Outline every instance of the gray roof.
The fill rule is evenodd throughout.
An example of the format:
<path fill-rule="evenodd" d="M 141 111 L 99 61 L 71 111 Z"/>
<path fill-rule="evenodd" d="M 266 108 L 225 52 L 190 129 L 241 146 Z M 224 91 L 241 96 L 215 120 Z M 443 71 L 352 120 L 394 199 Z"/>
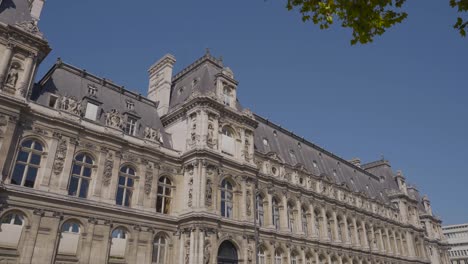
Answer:
<path fill-rule="evenodd" d="M 100 104 L 97 122 L 103 125 L 105 124 L 105 113 L 115 108 L 119 113 L 132 115 L 138 118 L 138 126 L 135 137 L 144 138 L 144 130 L 147 126 L 155 129 L 159 129 L 163 137 L 163 145 L 170 148 L 172 144 L 170 136 L 166 133 L 157 113 L 155 103 L 138 94 L 128 91 L 122 86 L 118 86 L 105 79 L 97 77 L 73 66 L 59 61 L 54 66 L 34 88 L 30 99 L 41 105 L 48 106 L 50 94 L 69 97 L 73 97 L 79 101 L 85 98 L 90 98 L 90 100 L 94 100 Z M 97 92 L 96 96 L 90 97 L 88 94 L 88 86 L 91 85 L 97 88 Z M 134 110 L 127 109 L 126 104 L 128 100 L 134 103 Z"/>
<path fill-rule="evenodd" d="M 202 95 L 216 94 L 216 75 L 221 74 L 224 68 L 221 60 L 214 57 L 208 52 L 206 54 L 182 70 L 173 77 L 172 84 L 169 111 L 175 109 L 182 104 L 194 93 L 198 93 Z M 237 100 L 236 105 L 237 110 L 241 111 L 243 109 Z"/>
<path fill-rule="evenodd" d="M 352 191 L 365 193 L 369 196 L 385 202 L 389 201 L 385 189 L 393 189 L 398 188 L 395 181 L 392 171 L 388 162 L 382 161 L 380 165 L 374 167 L 370 170 L 366 172 L 365 167 L 358 167 L 343 159 L 304 139 L 299 137 L 275 124 L 257 115 L 256 119 L 259 123 L 255 133 L 255 146 L 257 151 L 264 154 L 272 152 L 276 153 L 284 163 L 294 166 L 301 164 L 305 167 L 307 171 L 314 174 L 322 177 L 327 176 L 339 184 L 346 184 Z M 268 147 L 264 143 L 264 139 L 268 141 Z M 294 153 L 296 162 L 291 154 Z M 317 167 L 313 166 L 315 161 Z"/>
<path fill-rule="evenodd" d="M 23 22 L 28 21 L 32 21 L 28 0 L 2 0 L 0 7 L 0 21 L 4 23 L 12 25 Z"/>

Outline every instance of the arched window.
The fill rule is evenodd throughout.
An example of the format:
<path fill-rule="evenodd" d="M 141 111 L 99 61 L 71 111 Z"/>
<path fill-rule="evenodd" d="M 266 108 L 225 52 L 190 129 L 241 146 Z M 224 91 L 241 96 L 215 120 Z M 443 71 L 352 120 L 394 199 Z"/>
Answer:
<path fill-rule="evenodd" d="M 228 86 L 224 86 L 223 90 L 223 94 L 224 104 L 228 106 L 232 105 L 231 104 L 231 88 Z"/>
<path fill-rule="evenodd" d="M 160 177 L 158 183 L 157 199 L 156 204 L 156 212 L 165 214 L 169 214 L 171 207 L 171 203 L 172 197 L 173 187 L 172 183 L 170 179 L 166 177 Z"/>
<path fill-rule="evenodd" d="M 74 162 L 72 171 L 72 175 L 70 181 L 68 190 L 68 194 L 72 196 L 78 196 L 76 197 L 86 198 L 88 192 L 90 179 L 91 179 L 92 170 L 94 162 L 92 158 L 87 154 L 81 153 L 76 156 Z"/>
<path fill-rule="evenodd" d="M 292 203 L 288 202 L 287 205 L 287 215 L 288 227 L 291 232 L 293 232 L 295 231 L 294 220 L 294 205 Z"/>
<path fill-rule="evenodd" d="M 275 260 L 274 264 L 282 264 L 282 255 L 281 251 L 277 250 L 275 252 Z"/>
<path fill-rule="evenodd" d="M 326 216 L 327 233 L 327 236 L 329 240 L 333 240 L 332 229 L 333 225 L 333 221 L 331 216 L 327 213 Z"/>
<path fill-rule="evenodd" d="M 218 250 L 218 254 L 217 263 L 222 264 L 237 264 L 238 262 L 238 256 L 236 247 L 230 242 L 228 241 L 224 241 L 220 246 Z"/>
<path fill-rule="evenodd" d="M 224 179 L 221 183 L 221 216 L 229 218 L 232 218 L 233 214 L 232 212 L 233 206 L 233 188 L 231 183 L 226 179 Z"/>
<path fill-rule="evenodd" d="M 164 264 L 167 258 L 167 240 L 165 236 L 159 235 L 154 239 L 153 244 L 152 264 Z"/>
<path fill-rule="evenodd" d="M 118 205 L 130 207 L 131 203 L 134 186 L 135 171 L 132 167 L 128 166 L 122 166 L 119 173 L 118 187 L 116 195 L 116 204 Z"/>
<path fill-rule="evenodd" d="M 43 153 L 43 148 L 42 144 L 35 140 L 24 140 L 21 145 L 18 152 L 15 167 L 11 179 L 11 183 L 14 184 L 33 188 L 34 186 L 39 167 L 40 167 L 41 157 Z"/>
<path fill-rule="evenodd" d="M 307 214 L 307 210 L 303 207 L 301 208 L 302 212 L 301 210 L 302 220 L 301 219 L 302 223 L 302 228 L 305 235 L 308 236 L 308 227 Z"/>
<path fill-rule="evenodd" d="M 298 261 L 298 257 L 296 252 L 293 252 L 291 255 L 291 264 L 296 264 L 300 263 Z"/>
<path fill-rule="evenodd" d="M 108 255 L 112 258 L 118 258 L 120 259 L 125 258 L 125 255 L 127 243 L 127 233 L 125 229 L 121 228 L 117 228 L 112 231 L 112 239 L 110 251 L 110 255 Z"/>
<path fill-rule="evenodd" d="M 256 218 L 259 226 L 263 226 L 264 224 L 264 209 L 263 205 L 264 201 L 263 197 L 261 195 L 257 195 L 256 201 L 257 213 Z"/>
<path fill-rule="evenodd" d="M 274 227 L 278 230 L 280 229 L 280 219 L 279 208 L 279 204 L 275 197 L 274 199 L 273 197 L 272 202 L 272 222 Z"/>
<path fill-rule="evenodd" d="M 344 223 L 341 217 L 342 216 L 338 216 L 337 218 L 338 224 L 337 222 L 338 231 L 337 229 L 338 233 L 338 237 L 337 239 L 343 242 L 344 241 L 343 238 L 343 234 L 342 230 L 344 227 Z"/>
<path fill-rule="evenodd" d="M 24 223 L 24 218 L 21 214 L 17 213 L 9 213 L 1 218 L 0 229 L 0 245 L 10 247 L 17 247 L 22 234 Z"/>
<path fill-rule="evenodd" d="M 259 250 L 258 255 L 259 263 L 257 264 L 266 264 L 266 258 L 265 251 L 263 247 L 260 247 Z"/>
<path fill-rule="evenodd" d="M 79 224 L 75 221 L 71 220 L 66 222 L 62 225 L 61 232 L 60 242 L 58 250 L 58 254 L 67 255 L 76 255 L 77 253 L 78 245 L 80 237 L 80 233 L 81 229 Z"/>

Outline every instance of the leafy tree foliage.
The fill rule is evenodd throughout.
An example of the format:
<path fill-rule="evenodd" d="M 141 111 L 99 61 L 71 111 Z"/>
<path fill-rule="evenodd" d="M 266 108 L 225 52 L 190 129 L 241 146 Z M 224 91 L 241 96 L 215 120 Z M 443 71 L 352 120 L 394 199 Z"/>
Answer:
<path fill-rule="evenodd" d="M 298 9 L 302 16 L 304 22 L 310 21 L 320 26 L 321 29 L 327 29 L 336 21 L 340 22 L 342 27 L 352 29 L 352 35 L 351 44 L 361 43 L 363 44 L 372 42 L 375 36 L 381 35 L 389 28 L 403 21 L 409 15 L 402 10 L 404 4 L 407 0 L 287 0 L 287 6 L 288 10 Z M 449 0 L 452 7 L 457 8 L 458 12 L 464 12 L 468 11 L 468 0 Z M 459 16 L 453 27 L 458 30 L 462 36 L 466 35 L 465 29 L 468 23 Z"/>

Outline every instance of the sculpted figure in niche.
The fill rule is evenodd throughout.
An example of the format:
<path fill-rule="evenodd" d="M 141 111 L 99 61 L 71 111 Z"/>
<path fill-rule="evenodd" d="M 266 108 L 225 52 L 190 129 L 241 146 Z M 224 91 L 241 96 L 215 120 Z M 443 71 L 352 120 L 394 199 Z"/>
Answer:
<path fill-rule="evenodd" d="M 248 249 L 248 254 L 247 259 L 249 264 L 252 263 L 253 259 L 253 251 L 251 246 L 249 246 Z"/>
<path fill-rule="evenodd" d="M 210 262 L 211 254 L 210 250 L 211 252 L 211 246 L 209 241 L 205 241 L 206 245 L 205 244 L 204 255 L 204 264 L 209 264 Z"/>
<path fill-rule="evenodd" d="M 14 87 L 15 87 L 18 79 L 19 69 L 19 65 L 15 63 L 11 66 L 9 73 L 8 71 L 8 73 L 7 77 L 6 84 L 11 86 Z"/>
<path fill-rule="evenodd" d="M 185 264 L 189 264 L 190 256 L 190 240 L 187 240 L 185 244 L 185 258 L 184 260 Z"/>
<path fill-rule="evenodd" d="M 205 198 L 207 205 L 211 205 L 212 201 L 212 183 L 211 179 L 208 178 L 206 182 L 206 191 Z"/>

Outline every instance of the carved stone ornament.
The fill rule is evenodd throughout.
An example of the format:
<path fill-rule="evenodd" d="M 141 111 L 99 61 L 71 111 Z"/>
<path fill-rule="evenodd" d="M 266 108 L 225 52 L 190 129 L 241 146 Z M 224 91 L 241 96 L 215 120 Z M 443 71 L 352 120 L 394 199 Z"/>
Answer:
<path fill-rule="evenodd" d="M 33 20 L 29 21 L 26 21 L 17 23 L 16 26 L 17 26 L 22 29 L 26 31 L 35 35 L 41 36 L 42 38 L 42 34 L 39 29 L 36 22 Z"/>
<path fill-rule="evenodd" d="M 145 194 L 148 195 L 151 193 L 153 178 L 153 171 L 147 169 L 145 176 L 144 189 Z"/>
<path fill-rule="evenodd" d="M 188 240 L 185 242 L 184 249 L 185 253 L 184 262 L 185 264 L 189 264 L 190 258 L 190 240 Z"/>
<path fill-rule="evenodd" d="M 190 176 L 188 184 L 188 206 L 191 207 L 192 207 L 193 199 L 193 176 Z"/>
<path fill-rule="evenodd" d="M 6 85 L 10 86 L 14 88 L 15 88 L 18 80 L 19 74 L 19 66 L 17 63 L 13 63 L 7 75 L 6 81 Z"/>
<path fill-rule="evenodd" d="M 58 175 L 62 173 L 66 156 L 68 145 L 66 139 L 60 139 L 58 143 L 55 159 L 53 166 L 53 170 L 54 174 Z"/>
<path fill-rule="evenodd" d="M 205 201 L 207 206 L 211 206 L 212 205 L 213 193 L 213 184 L 211 179 L 209 178 L 207 178 L 206 182 L 206 186 Z"/>
<path fill-rule="evenodd" d="M 147 126 L 144 130 L 144 138 L 155 142 L 163 143 L 163 139 L 159 129 L 155 129 L 148 127 Z"/>
<path fill-rule="evenodd" d="M 121 129 L 122 129 L 123 125 L 123 118 L 121 114 L 115 109 L 113 109 L 111 110 L 105 114 L 106 125 L 114 128 Z"/>
<path fill-rule="evenodd" d="M 106 158 L 104 165 L 103 182 L 104 185 L 107 186 L 109 185 L 112 177 L 112 172 L 114 163 L 113 156 L 111 152 L 108 152 Z"/>
<path fill-rule="evenodd" d="M 252 194 L 249 188 L 246 192 L 246 205 L 247 215 L 250 216 L 251 214 L 251 196 Z"/>
<path fill-rule="evenodd" d="M 8 120 L 6 116 L 2 115 L 0 115 L 0 138 L 3 137 L 4 131 L 4 129 L 7 125 L 8 124 Z"/>
<path fill-rule="evenodd" d="M 210 263 L 211 255 L 211 242 L 210 244 L 209 240 L 205 240 L 204 257 L 204 261 L 203 259 L 204 264 L 208 264 Z"/>
<path fill-rule="evenodd" d="M 76 98 L 72 97 L 70 97 L 62 96 L 60 100 L 60 109 L 65 111 L 76 115 L 80 115 L 81 111 L 81 102 L 79 102 Z"/>

